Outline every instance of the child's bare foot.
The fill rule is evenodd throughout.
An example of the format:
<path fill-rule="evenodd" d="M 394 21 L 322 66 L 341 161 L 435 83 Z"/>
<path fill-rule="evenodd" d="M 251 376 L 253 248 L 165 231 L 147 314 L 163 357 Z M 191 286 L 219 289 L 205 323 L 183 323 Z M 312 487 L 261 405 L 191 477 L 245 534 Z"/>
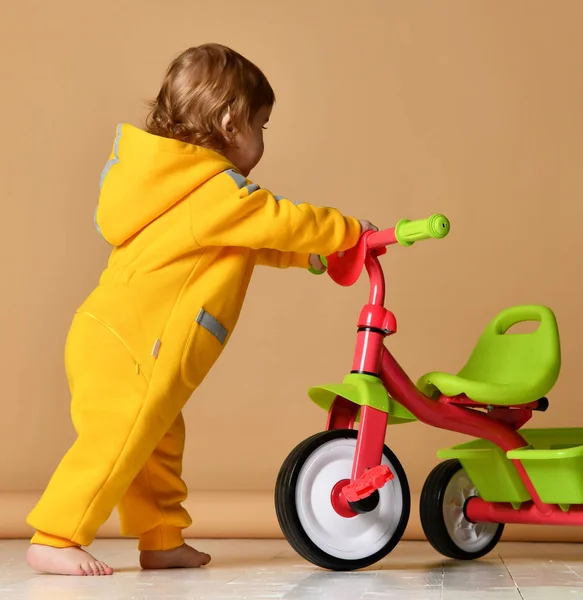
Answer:
<path fill-rule="evenodd" d="M 26 559 L 29 566 L 38 572 L 45 573 L 65 575 L 89 576 L 112 575 L 113 571 L 109 566 L 102 562 L 97 560 L 91 555 L 80 548 L 75 547 L 65 548 L 56 548 L 48 546 L 36 544 L 32 544 L 28 549 Z"/>
<path fill-rule="evenodd" d="M 209 555 L 198 551 L 184 543 L 182 546 L 173 549 L 162 551 L 142 551 L 140 554 L 140 563 L 142 568 L 146 570 L 153 570 L 175 568 L 197 568 L 207 565 L 211 559 Z"/>

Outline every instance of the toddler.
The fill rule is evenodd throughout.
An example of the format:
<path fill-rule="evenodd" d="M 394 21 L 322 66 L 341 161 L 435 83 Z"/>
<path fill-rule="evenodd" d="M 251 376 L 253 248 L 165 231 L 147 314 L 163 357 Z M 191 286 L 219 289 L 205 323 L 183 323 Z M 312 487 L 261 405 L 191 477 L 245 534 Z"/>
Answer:
<path fill-rule="evenodd" d="M 221 354 L 234 329 L 255 266 L 298 267 L 321 273 L 324 269 L 319 257 L 352 248 L 366 230 L 377 229 L 368 222 L 347 218 L 334 209 L 317 207 L 275 195 L 246 179 L 264 152 L 263 133 L 276 98 L 264 74 L 243 56 L 224 46 L 210 44 L 188 49 L 171 63 L 144 130 L 125 124 L 119 125 L 110 158 L 101 174 L 101 191 L 95 217 L 96 228 L 114 250 L 97 287 L 76 312 L 66 343 L 65 362 L 72 397 L 70 414 L 78 437 L 57 468 L 43 496 L 26 521 L 36 530 L 27 554 L 28 564 L 37 571 L 73 575 L 110 575 L 113 569 L 81 548 L 91 544 L 99 528 L 117 506 L 123 534 L 139 538 L 140 564 L 145 569 L 206 566 L 211 557 L 185 544 L 182 531 L 192 523 L 182 504 L 188 491 L 181 477 L 185 430 L 181 409 Z"/>

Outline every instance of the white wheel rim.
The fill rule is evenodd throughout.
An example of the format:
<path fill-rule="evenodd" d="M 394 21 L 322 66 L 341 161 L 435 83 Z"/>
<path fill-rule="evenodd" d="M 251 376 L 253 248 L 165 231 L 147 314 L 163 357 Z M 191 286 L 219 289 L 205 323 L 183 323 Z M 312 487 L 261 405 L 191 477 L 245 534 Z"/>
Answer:
<path fill-rule="evenodd" d="M 481 551 L 492 542 L 498 530 L 498 523 L 473 523 L 467 520 L 464 514 L 464 506 L 469 497 L 478 496 L 477 490 L 463 469 L 454 474 L 445 491 L 443 502 L 443 514 L 445 523 L 449 536 L 460 550 L 470 553 L 476 553 Z"/>
<path fill-rule="evenodd" d="M 298 516 L 303 529 L 312 542 L 320 549 L 333 557 L 346 560 L 359 560 L 373 555 L 386 546 L 395 534 L 403 512 L 403 496 L 401 483 L 390 461 L 384 455 L 382 464 L 388 465 L 395 477 L 379 490 L 380 499 L 376 510 L 350 518 L 345 518 L 339 515 L 332 506 L 331 493 L 335 485 L 341 480 L 350 479 L 357 441 L 351 437 L 332 440 L 323 444 L 312 453 L 303 464 L 297 480 L 295 497 Z"/>

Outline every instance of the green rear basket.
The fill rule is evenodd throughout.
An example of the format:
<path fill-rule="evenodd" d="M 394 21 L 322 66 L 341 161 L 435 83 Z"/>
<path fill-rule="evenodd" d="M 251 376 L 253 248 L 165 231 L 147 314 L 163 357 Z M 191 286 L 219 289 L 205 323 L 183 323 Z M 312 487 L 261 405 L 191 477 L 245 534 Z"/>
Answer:
<path fill-rule="evenodd" d="M 439 451 L 438 456 L 443 459 L 458 459 L 469 477 L 476 487 L 481 498 L 489 502 L 504 502 L 519 503 L 529 500 L 530 496 L 521 480 L 515 467 L 506 457 L 503 451 L 489 441 L 480 439 Z"/>
<path fill-rule="evenodd" d="M 476 440 L 441 451 L 437 455 L 443 459 L 458 459 L 484 500 L 491 502 L 503 502 L 520 503 L 531 499 L 511 461 L 520 459 L 542 501 L 546 503 L 566 505 L 583 504 L 583 429 L 578 429 L 526 429 L 519 432 L 529 445 L 522 449 L 510 451 L 507 456 L 493 444 L 484 440 Z"/>

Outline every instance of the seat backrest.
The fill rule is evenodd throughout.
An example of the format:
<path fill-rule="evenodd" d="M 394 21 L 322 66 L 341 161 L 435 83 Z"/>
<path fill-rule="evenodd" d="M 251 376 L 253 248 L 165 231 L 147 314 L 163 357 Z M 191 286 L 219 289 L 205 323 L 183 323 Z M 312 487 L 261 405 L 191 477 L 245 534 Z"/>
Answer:
<path fill-rule="evenodd" d="M 489 383 L 526 386 L 543 397 L 553 387 L 558 377 L 561 363 L 560 342 L 557 323 L 554 313 L 547 307 L 535 305 L 524 305 L 510 308 L 500 313 L 489 325 L 479 340 L 465 367 L 459 373 L 460 377 Z M 538 328 L 533 333 L 508 333 L 512 327 L 521 322 L 539 322 Z"/>

